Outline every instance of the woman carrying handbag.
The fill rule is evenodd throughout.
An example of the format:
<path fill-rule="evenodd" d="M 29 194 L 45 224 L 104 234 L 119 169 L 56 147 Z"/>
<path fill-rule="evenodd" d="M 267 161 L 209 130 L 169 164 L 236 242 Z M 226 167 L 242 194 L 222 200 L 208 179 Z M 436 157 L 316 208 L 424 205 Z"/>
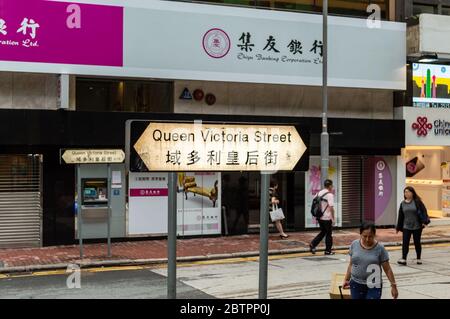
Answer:
<path fill-rule="evenodd" d="M 402 255 L 402 259 L 398 260 L 398 264 L 403 265 L 407 265 L 407 258 L 411 236 L 413 237 L 414 244 L 416 252 L 418 265 L 422 264 L 421 256 L 422 250 L 421 241 L 422 231 L 430 222 L 425 205 L 413 187 L 408 186 L 404 190 L 404 201 L 400 204 L 396 232 L 397 234 L 399 231 L 403 232 Z"/>
<path fill-rule="evenodd" d="M 269 192 L 270 202 L 269 212 L 271 216 L 272 221 L 275 223 L 276 227 L 279 232 L 281 240 L 290 237 L 284 232 L 281 221 L 284 219 L 284 214 L 283 216 L 282 211 L 277 214 L 273 214 L 275 211 L 280 210 L 278 206 L 280 202 L 278 192 L 278 183 L 275 181 L 271 181 L 270 184 Z M 273 216 L 276 215 L 282 215 L 280 216 L 283 218 L 274 220 Z"/>

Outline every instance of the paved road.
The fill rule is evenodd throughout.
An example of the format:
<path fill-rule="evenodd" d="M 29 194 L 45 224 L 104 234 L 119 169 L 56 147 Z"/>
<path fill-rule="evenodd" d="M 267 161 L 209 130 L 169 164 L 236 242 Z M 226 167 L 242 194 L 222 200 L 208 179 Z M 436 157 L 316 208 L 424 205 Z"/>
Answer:
<path fill-rule="evenodd" d="M 68 289 L 66 282 L 69 275 L 46 275 L 19 277 L 0 279 L 0 299 L 10 298 L 27 299 L 112 299 L 116 298 L 125 299 L 140 299 L 144 298 L 157 299 L 166 298 L 167 293 L 166 282 L 166 277 L 160 275 L 148 269 L 140 269 L 138 270 L 127 270 L 100 272 L 82 272 L 81 279 L 81 288 Z M 177 285 L 177 294 L 180 299 L 209 299 L 213 297 L 201 291 L 180 282 Z"/>
<path fill-rule="evenodd" d="M 271 260 L 269 264 L 268 298 L 323 299 L 329 298 L 331 274 L 335 272 L 345 272 L 348 264 L 348 257 L 344 254 L 337 254 L 331 257 L 318 254 L 312 257 L 301 257 Z M 400 250 L 390 250 L 390 256 L 397 283 L 399 284 L 400 299 L 428 299 L 432 298 L 443 299 L 450 299 L 450 245 L 435 245 L 431 248 L 427 246 L 424 250 L 423 257 L 424 264 L 419 266 L 412 262 L 407 266 L 400 266 L 395 263 L 400 257 Z M 222 265 L 212 265 L 192 268 L 179 268 L 178 277 L 182 282 L 218 298 L 257 298 L 258 286 L 258 264 L 256 261 L 236 264 Z M 386 278 L 383 298 L 390 299 L 390 287 Z M 156 271 L 164 275 L 166 270 L 162 269 Z"/>
<path fill-rule="evenodd" d="M 67 275 L 47 275 L 0 279 L 0 298 L 166 298 L 166 269 L 141 269 L 133 270 L 102 271 L 95 271 L 83 272 L 81 279 L 81 289 L 67 289 L 66 284 Z M 328 299 L 332 272 L 345 272 L 348 260 L 346 254 L 337 254 L 333 256 L 299 254 L 288 257 L 279 255 L 269 261 L 269 298 L 318 299 Z M 254 257 L 235 261 L 226 260 L 220 261 L 195 263 L 178 268 L 178 298 L 257 298 L 258 288 L 258 262 Z M 428 299 L 433 298 L 450 299 L 450 244 L 442 244 L 424 248 L 424 264 L 419 266 L 412 262 L 407 267 L 399 266 L 395 263 L 400 256 L 400 250 L 390 250 L 392 264 L 399 288 L 400 298 Z M 386 282 L 383 298 L 390 298 L 389 284 Z"/>

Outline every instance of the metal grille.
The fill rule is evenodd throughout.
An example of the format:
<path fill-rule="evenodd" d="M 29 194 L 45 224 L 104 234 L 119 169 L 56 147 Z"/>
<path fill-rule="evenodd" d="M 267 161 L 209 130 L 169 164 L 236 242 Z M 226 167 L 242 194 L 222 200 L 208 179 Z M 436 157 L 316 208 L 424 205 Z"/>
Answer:
<path fill-rule="evenodd" d="M 373 189 L 373 180 L 372 176 L 373 172 L 371 172 L 369 162 L 370 159 L 368 157 L 364 157 L 363 160 L 363 189 L 364 189 L 363 196 L 363 222 L 370 222 L 375 223 L 375 218 L 374 205 L 371 204 L 375 195 L 369 190 Z"/>
<path fill-rule="evenodd" d="M 343 227 L 358 227 L 362 220 L 362 212 L 361 197 L 362 191 L 361 186 L 362 178 L 361 174 L 362 170 L 361 157 L 357 156 L 344 156 L 342 159 L 342 215 Z"/>
<path fill-rule="evenodd" d="M 42 185 L 41 181 L 42 173 L 42 159 L 41 155 L 0 155 L 0 247 L 30 247 L 41 246 L 42 220 Z"/>

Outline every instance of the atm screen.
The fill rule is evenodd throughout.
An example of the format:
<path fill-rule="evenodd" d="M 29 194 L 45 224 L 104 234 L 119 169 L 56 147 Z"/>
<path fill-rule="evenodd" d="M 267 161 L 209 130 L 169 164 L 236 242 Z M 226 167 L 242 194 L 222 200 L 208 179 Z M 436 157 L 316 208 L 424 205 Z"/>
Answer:
<path fill-rule="evenodd" d="M 95 178 L 91 179 L 82 179 L 82 196 L 83 194 L 82 203 L 84 205 L 102 205 L 106 204 L 108 200 L 107 187 L 107 179 L 99 178 Z"/>
<path fill-rule="evenodd" d="M 95 188 L 85 188 L 84 191 L 84 197 L 87 198 L 97 198 L 97 192 Z"/>

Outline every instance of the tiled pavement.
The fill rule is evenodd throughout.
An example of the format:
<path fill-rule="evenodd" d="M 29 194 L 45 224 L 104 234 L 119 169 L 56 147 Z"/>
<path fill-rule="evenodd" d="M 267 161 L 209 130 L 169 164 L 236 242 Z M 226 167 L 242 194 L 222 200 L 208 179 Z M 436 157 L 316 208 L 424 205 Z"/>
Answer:
<path fill-rule="evenodd" d="M 139 262 L 163 262 L 167 255 L 167 239 L 153 239 L 141 241 L 120 242 L 112 244 L 112 258 L 107 258 L 107 244 L 84 244 L 84 258 L 80 261 L 78 245 L 20 249 L 0 249 L 0 272 L 6 272 L 13 269 L 25 267 L 26 269 L 57 268 L 70 263 L 81 263 L 86 266 L 90 265 L 115 264 Z M 257 255 L 259 247 L 259 234 L 245 235 L 204 238 L 177 239 L 177 256 L 187 260 L 192 259 L 201 259 L 235 257 L 249 255 Z M 284 253 L 308 250 L 308 244 L 317 233 L 317 231 L 307 231 L 301 232 L 289 233 L 289 239 L 282 240 L 274 233 L 269 236 L 269 250 L 273 253 Z M 423 233 L 423 242 L 437 241 L 441 242 L 450 241 L 450 226 L 437 226 L 427 228 Z M 355 239 L 359 238 L 358 228 L 334 231 L 334 247 L 346 247 Z M 377 229 L 377 238 L 381 243 L 398 244 L 401 240 L 401 233 L 395 234 L 395 229 Z M 324 247 L 319 245 L 319 249 Z"/>

